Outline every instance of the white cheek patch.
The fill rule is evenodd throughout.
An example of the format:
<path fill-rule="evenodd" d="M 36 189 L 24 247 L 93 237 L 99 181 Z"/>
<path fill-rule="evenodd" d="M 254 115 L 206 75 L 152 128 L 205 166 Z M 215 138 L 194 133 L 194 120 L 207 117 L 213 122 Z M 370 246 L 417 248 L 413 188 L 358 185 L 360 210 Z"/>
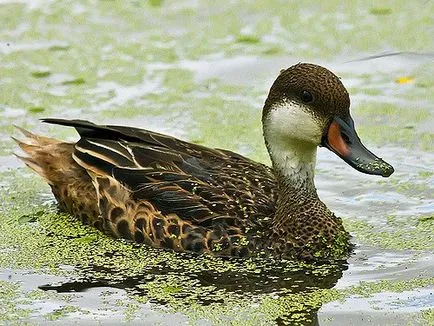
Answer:
<path fill-rule="evenodd" d="M 321 121 L 318 119 L 311 113 L 309 108 L 294 102 L 286 101 L 281 103 L 273 105 L 269 113 L 267 130 L 275 137 L 304 141 L 317 145 L 319 145 L 321 141 L 323 127 Z"/>

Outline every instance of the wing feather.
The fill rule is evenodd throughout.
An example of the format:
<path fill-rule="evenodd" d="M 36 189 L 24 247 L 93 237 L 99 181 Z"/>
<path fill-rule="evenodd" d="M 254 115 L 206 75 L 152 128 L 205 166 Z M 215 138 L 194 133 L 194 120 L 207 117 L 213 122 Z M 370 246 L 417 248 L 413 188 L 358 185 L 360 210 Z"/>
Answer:
<path fill-rule="evenodd" d="M 176 214 L 182 219 L 188 220 L 201 226 L 221 225 L 230 226 L 245 226 L 257 223 L 274 213 L 275 201 L 277 197 L 275 180 L 271 168 L 229 151 L 209 148 L 199 145 L 188 143 L 172 137 L 141 129 L 118 126 L 102 126 L 79 120 L 45 119 L 46 122 L 76 127 L 82 138 L 76 145 L 73 157 L 79 165 L 91 172 L 115 178 L 128 189 L 135 200 L 147 200 L 164 214 Z"/>

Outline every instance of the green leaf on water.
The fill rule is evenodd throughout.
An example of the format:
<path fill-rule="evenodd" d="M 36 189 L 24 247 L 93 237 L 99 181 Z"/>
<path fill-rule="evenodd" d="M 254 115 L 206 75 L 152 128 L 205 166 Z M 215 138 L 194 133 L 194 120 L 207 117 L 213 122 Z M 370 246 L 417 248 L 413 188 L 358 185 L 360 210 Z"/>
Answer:
<path fill-rule="evenodd" d="M 370 9 L 370 13 L 374 15 L 388 15 L 392 13 L 392 9 L 391 8 L 381 7 L 375 7 Z"/>
<path fill-rule="evenodd" d="M 168 285 L 164 287 L 163 286 L 163 291 L 170 294 L 177 293 L 179 293 L 182 289 L 182 288 L 178 286 Z"/>
<path fill-rule="evenodd" d="M 160 7 L 162 4 L 163 0 L 149 0 L 149 4 L 153 7 Z"/>
<path fill-rule="evenodd" d="M 62 85 L 80 85 L 85 83 L 85 80 L 82 78 L 75 78 L 77 79 L 67 80 L 63 82 L 62 81 Z"/>
<path fill-rule="evenodd" d="M 40 113 L 45 111 L 45 108 L 43 107 L 37 106 L 33 106 L 35 107 L 30 107 L 28 110 L 29 112 L 34 113 Z"/>
<path fill-rule="evenodd" d="M 266 55 L 272 55 L 282 52 L 282 49 L 279 47 L 271 47 L 269 48 L 264 50 L 262 53 Z"/>
<path fill-rule="evenodd" d="M 239 43 L 244 43 L 255 44 L 260 42 L 260 38 L 254 35 L 239 35 L 236 40 Z"/>
<path fill-rule="evenodd" d="M 50 47 L 49 46 L 49 51 L 66 51 L 71 47 L 68 45 L 54 45 Z"/>
<path fill-rule="evenodd" d="M 83 244 L 87 244 L 92 242 L 97 239 L 97 236 L 95 235 L 85 235 L 87 236 L 83 236 L 74 240 L 77 242 Z"/>
<path fill-rule="evenodd" d="M 32 72 L 31 75 L 36 78 L 45 78 L 51 75 L 51 72 L 49 71 L 34 71 L 36 72 Z"/>
<path fill-rule="evenodd" d="M 22 215 L 22 216 L 18 218 L 18 223 L 21 224 L 25 224 L 35 222 L 44 214 L 44 211 L 38 211 L 38 212 L 31 214 Z"/>

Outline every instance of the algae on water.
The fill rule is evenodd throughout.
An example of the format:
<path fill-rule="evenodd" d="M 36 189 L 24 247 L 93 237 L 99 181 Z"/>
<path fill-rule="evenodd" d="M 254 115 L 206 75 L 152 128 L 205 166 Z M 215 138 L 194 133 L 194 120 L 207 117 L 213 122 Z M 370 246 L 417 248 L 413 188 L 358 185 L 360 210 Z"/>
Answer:
<path fill-rule="evenodd" d="M 0 65 L 0 160 L 13 170 L 0 165 L 0 323 L 16 323 L 95 319 L 105 321 L 120 313 L 122 319 L 133 321 L 155 312 L 165 321 L 171 310 L 178 320 L 198 322 L 268 325 L 276 321 L 302 324 L 317 318 L 317 311 L 324 303 L 356 296 L 369 298 L 377 293 L 409 291 L 408 296 L 433 287 L 431 268 L 424 266 L 425 257 L 432 259 L 433 241 L 431 153 L 434 145 L 432 130 L 434 90 L 434 67 L 430 55 L 433 43 L 432 34 L 420 32 L 431 28 L 434 2 L 420 3 L 402 0 L 382 6 L 368 6 L 363 2 L 327 1 L 318 6 L 301 1 L 285 5 L 280 1 L 252 0 L 222 4 L 211 1 L 168 1 L 128 2 L 79 0 L 72 5 L 66 2 L 8 1 L 0 3 L 0 53 L 2 59 Z M 39 124 L 39 119 L 47 116 L 88 119 L 96 122 L 132 125 L 164 132 L 208 146 L 231 149 L 262 162 L 269 162 L 262 138 L 261 108 L 272 79 L 283 68 L 299 61 L 328 62 L 349 88 L 352 100 L 352 112 L 361 138 L 367 145 L 376 147 L 396 168 L 395 176 L 386 180 L 358 177 L 335 161 L 319 160 L 317 176 L 326 200 L 337 207 L 358 246 L 348 265 L 308 266 L 288 262 L 236 261 L 186 255 L 137 246 L 127 242 L 113 239 L 58 212 L 48 186 L 35 174 L 14 167 L 19 163 L 9 156 L 17 148 L 9 136 L 18 136 L 14 124 L 39 133 L 67 140 L 77 139 L 75 130 Z M 423 299 L 411 303 L 420 313 L 420 324 L 431 323 L 433 314 Z M 390 48 L 401 55 L 342 64 L 349 61 L 361 59 Z M 103 301 L 96 305 L 97 314 L 82 303 Z M 53 305 L 44 312 L 37 307 L 46 301 Z M 371 256 L 364 257 L 365 246 L 375 248 Z M 62 294 L 72 289 L 85 289 L 90 291 Z M 93 296 L 91 289 L 104 288 L 99 295 Z M 47 282 L 30 281 L 34 274 Z M 408 279 L 399 280 L 403 272 Z M 17 275 L 25 275 L 16 283 Z M 397 280 L 381 280 L 392 276 Z"/>

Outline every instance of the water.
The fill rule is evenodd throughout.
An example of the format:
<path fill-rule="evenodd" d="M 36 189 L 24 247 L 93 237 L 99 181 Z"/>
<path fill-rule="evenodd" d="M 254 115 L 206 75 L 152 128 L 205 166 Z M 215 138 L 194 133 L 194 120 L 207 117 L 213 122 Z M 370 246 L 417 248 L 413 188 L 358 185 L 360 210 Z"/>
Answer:
<path fill-rule="evenodd" d="M 383 325 L 432 324 L 434 227 L 433 123 L 434 66 L 432 36 L 419 31 L 433 29 L 427 24 L 434 11 L 433 5 L 402 2 L 388 8 L 369 7 L 365 4 L 330 2 L 318 13 L 301 2 L 283 11 L 281 3 L 250 1 L 217 6 L 213 3 L 186 1 L 158 4 L 81 1 L 71 6 L 62 2 L 0 1 L 0 19 L 5 22 L 0 31 L 0 107 L 1 119 L 0 172 L 0 322 L 115 324 L 126 321 L 132 324 L 166 325 L 259 324 Z M 48 116 L 88 119 L 100 123 L 115 123 L 147 128 L 206 145 L 232 149 L 264 162 L 268 161 L 261 137 L 260 112 L 267 91 L 279 70 L 302 60 L 322 64 L 341 76 L 351 95 L 353 116 L 362 141 L 375 153 L 394 165 L 396 173 L 388 179 L 362 175 L 324 149 L 319 150 L 316 182 L 320 196 L 330 209 L 342 217 L 357 247 L 347 262 L 322 266 L 306 266 L 288 262 L 228 260 L 177 254 L 168 251 L 145 248 L 109 238 L 62 215 L 58 215 L 49 189 L 37 176 L 25 169 L 10 153 L 16 148 L 9 136 L 19 134 L 11 125 L 16 124 L 37 132 L 69 140 L 78 139 L 72 129 L 41 125 L 37 119 Z M 388 51 L 404 53 L 376 58 L 367 57 Z M 399 34 L 389 21 L 400 24 Z M 216 131 L 214 120 L 221 125 Z"/>

